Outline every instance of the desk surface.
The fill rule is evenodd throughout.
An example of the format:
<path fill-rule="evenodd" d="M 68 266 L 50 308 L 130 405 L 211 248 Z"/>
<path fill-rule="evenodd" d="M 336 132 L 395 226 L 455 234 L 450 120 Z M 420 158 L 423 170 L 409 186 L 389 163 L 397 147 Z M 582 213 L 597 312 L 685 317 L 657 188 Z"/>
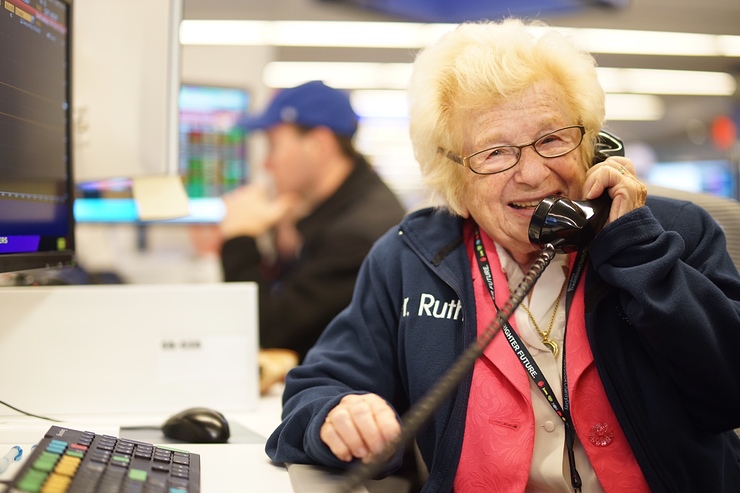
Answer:
<path fill-rule="evenodd" d="M 260 399 L 258 409 L 248 412 L 224 413 L 227 419 L 238 429 L 247 429 L 248 434 L 238 432 L 231 436 L 236 439 L 226 444 L 180 444 L 180 448 L 201 455 L 201 493 L 222 493 L 230 491 L 247 491 L 255 493 L 340 493 L 341 477 L 325 469 L 302 465 L 290 465 L 290 474 L 285 466 L 273 463 L 264 452 L 265 439 L 280 424 L 282 386 L 278 385 Z M 76 415 L 59 417 L 66 421 L 58 425 L 126 437 L 128 427 L 145 426 L 163 422 L 163 416 L 145 415 Z M 0 416 L 0 450 L 17 444 L 29 451 L 32 445 L 41 439 L 52 423 L 23 416 Z M 382 481 L 370 481 L 367 488 L 358 488 L 352 493 L 403 492 L 408 486 L 398 482 L 395 477 Z M 152 429 L 149 436 L 128 436 L 132 439 L 159 444 L 160 432 Z M 9 479 L 23 462 L 18 462 L 1 475 L 0 479 Z"/>
<path fill-rule="evenodd" d="M 224 413 L 229 421 L 254 431 L 250 436 L 259 438 L 244 441 L 248 443 L 208 444 L 183 444 L 178 447 L 201 455 L 201 493 L 222 493 L 230 491 L 248 491 L 256 493 L 293 493 L 288 471 L 284 466 L 272 463 L 264 451 L 264 440 L 280 422 L 282 388 L 278 386 L 260 401 L 257 410 L 248 412 Z M 99 433 L 126 436 L 126 427 L 151 425 L 162 422 L 162 416 L 150 415 L 72 415 L 57 417 L 65 421 L 59 425 L 78 429 L 82 428 Z M 53 423 L 18 415 L 2 415 L 0 419 L 0 450 L 19 444 L 24 450 L 24 454 L 30 455 L 31 446 L 38 441 Z M 0 480 L 12 477 L 23 462 L 13 463 L 4 474 L 0 474 Z M 152 430 L 152 440 L 143 440 L 156 444 L 159 432 Z"/>

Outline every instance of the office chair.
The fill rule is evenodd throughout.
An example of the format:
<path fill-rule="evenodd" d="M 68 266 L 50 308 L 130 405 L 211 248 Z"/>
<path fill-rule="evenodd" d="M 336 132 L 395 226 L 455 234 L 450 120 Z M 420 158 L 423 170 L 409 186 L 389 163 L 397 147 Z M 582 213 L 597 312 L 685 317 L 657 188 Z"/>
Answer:
<path fill-rule="evenodd" d="M 727 249 L 736 267 L 740 270 L 740 202 L 735 200 L 702 193 L 691 192 L 654 185 L 647 183 L 648 195 L 656 195 L 689 201 L 703 208 L 712 215 L 722 228 L 727 239 Z"/>

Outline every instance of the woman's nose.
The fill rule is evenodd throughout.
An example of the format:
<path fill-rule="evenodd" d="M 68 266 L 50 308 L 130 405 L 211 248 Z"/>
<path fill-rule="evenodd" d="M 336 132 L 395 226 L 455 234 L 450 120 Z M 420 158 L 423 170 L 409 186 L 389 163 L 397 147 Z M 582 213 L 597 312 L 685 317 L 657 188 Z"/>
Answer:
<path fill-rule="evenodd" d="M 518 173 L 522 180 L 530 183 L 534 183 L 541 179 L 551 172 L 548 163 L 549 159 L 540 156 L 534 149 L 532 145 L 521 148 L 521 153 L 517 169 Z"/>

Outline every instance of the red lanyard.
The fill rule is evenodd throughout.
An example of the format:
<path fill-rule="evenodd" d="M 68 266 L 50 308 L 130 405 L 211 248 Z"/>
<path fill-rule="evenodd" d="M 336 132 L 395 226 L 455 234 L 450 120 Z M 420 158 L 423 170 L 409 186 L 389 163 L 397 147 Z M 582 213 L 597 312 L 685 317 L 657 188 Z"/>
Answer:
<path fill-rule="evenodd" d="M 563 338 L 562 381 L 563 406 L 561 406 L 552 390 L 551 386 L 517 333 L 509 323 L 505 322 L 501 327 L 507 341 L 527 373 L 555 412 L 565 425 L 565 439 L 568 455 L 572 485 L 576 493 L 581 493 L 582 481 L 576 468 L 574 451 L 575 433 L 570 413 L 570 405 L 567 382 L 566 366 L 565 333 Z M 480 234 L 479 229 L 476 225 L 474 236 L 474 243 L 477 263 L 496 310 L 501 311 L 496 303 L 493 280 L 491 269 Z M 566 329 L 567 327 L 567 315 L 577 286 L 585 265 L 586 254 L 584 250 L 577 253 L 574 270 L 569 280 L 566 293 Z"/>

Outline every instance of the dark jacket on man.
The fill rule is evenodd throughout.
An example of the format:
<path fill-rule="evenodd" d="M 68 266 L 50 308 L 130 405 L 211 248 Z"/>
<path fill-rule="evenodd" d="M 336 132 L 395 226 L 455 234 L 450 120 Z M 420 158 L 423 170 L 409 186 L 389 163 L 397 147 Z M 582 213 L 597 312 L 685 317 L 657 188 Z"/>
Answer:
<path fill-rule="evenodd" d="M 360 266 L 374 242 L 390 228 L 400 222 L 405 212 L 400 201 L 365 160 L 358 156 L 353 171 L 335 193 L 296 225 L 304 241 L 297 259 L 289 264 L 271 265 L 260 254 L 255 239 L 250 237 L 236 237 L 224 243 L 221 254 L 224 281 L 256 281 L 259 285 L 259 307 L 260 347 L 265 348 L 287 348 L 297 352 L 301 360 L 331 320 L 349 303 Z"/>

